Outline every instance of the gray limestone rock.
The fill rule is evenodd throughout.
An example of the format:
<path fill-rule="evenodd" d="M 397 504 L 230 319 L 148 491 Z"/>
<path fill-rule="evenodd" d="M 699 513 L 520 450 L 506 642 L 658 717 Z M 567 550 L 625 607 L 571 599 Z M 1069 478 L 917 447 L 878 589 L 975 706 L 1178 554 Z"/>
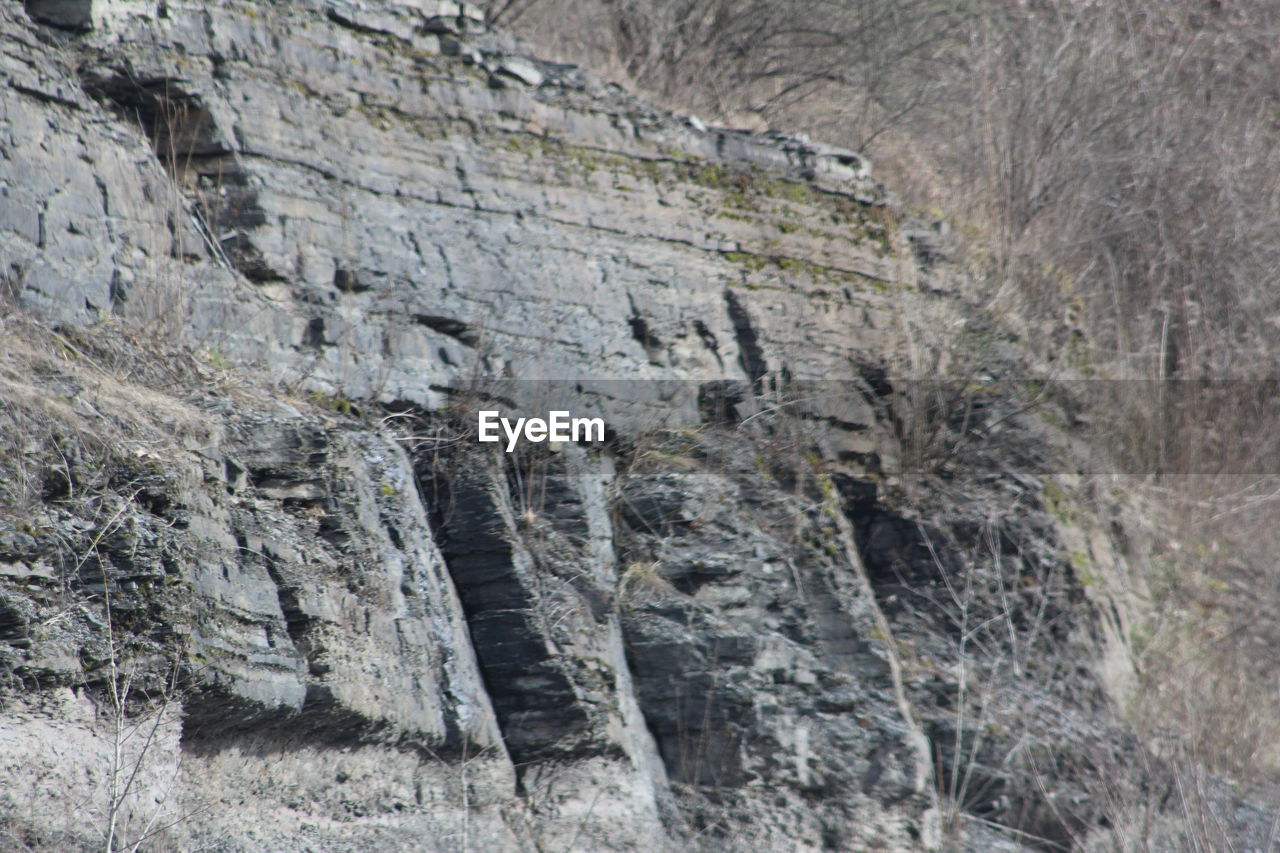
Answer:
<path fill-rule="evenodd" d="M 909 345 L 901 319 L 931 296 L 918 287 L 932 244 L 907 238 L 860 155 L 797 136 L 720 129 L 657 108 L 583 70 L 530 57 L 513 36 L 489 29 L 476 5 L 435 0 L 223 4 L 96 0 L 0 5 L 0 508 L 0 829 L 35 849 L 93 849 L 114 806 L 125 838 L 164 815 L 158 847 L 236 850 L 736 850 L 929 849 L 940 841 L 936 786 L 964 770 L 933 755 L 965 743 L 946 617 L 908 600 L 914 585 L 942 600 L 941 566 L 974 543 L 974 509 L 927 524 L 880 501 L 876 488 L 901 452 L 895 403 L 881 368 Z M 559 406 L 608 421 L 607 441 L 503 453 L 470 441 L 477 403 L 528 413 Z M 988 783 L 980 807 L 1038 832 L 1082 831 L 1100 812 L 1087 802 L 1055 825 L 1043 797 L 1009 794 L 1030 786 L 1028 764 L 1000 761 L 1022 742 L 1003 729 L 973 761 Z M 1027 576 L 1056 567 L 1054 535 L 1032 511 L 1001 534 L 1027 546 L 1004 565 Z M 1073 677 L 1039 693 L 1016 680 L 1007 695 L 1064 705 L 1064 750 L 1107 740 L 1068 697 Z M 1090 605 L 1066 572 L 1051 605 L 1092 631 Z M 1052 655 L 1093 655 L 1101 643 L 1058 634 Z M 123 755 L 139 786 L 110 801 Z M 1085 802 L 1079 779 L 1062 779 L 1060 801 Z"/>

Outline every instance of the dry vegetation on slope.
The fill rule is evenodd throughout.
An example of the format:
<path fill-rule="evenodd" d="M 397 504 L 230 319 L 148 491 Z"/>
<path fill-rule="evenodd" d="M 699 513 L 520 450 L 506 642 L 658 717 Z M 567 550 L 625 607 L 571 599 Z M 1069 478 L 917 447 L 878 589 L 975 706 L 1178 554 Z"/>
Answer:
<path fill-rule="evenodd" d="M 1275 377 L 1280 330 L 1280 198 L 1279 6 L 1213 0 L 983 3 L 778 0 L 492 0 L 490 12 L 532 36 L 542 50 L 600 68 L 664 101 L 725 124 L 800 129 L 868 151 L 908 214 L 954 224 L 953 252 L 971 278 L 966 299 L 1030 342 L 1046 376 L 1096 380 L 1073 386 L 1086 410 L 1080 421 L 1102 424 L 1126 484 L 1144 492 L 1157 543 L 1146 569 L 1145 616 L 1133 635 L 1145 686 L 1131 713 L 1164 749 L 1190 758 L 1187 767 L 1209 767 L 1257 783 L 1275 774 L 1280 719 L 1275 711 L 1276 564 Z M 934 341 L 942 349 L 963 349 L 966 340 Z"/>

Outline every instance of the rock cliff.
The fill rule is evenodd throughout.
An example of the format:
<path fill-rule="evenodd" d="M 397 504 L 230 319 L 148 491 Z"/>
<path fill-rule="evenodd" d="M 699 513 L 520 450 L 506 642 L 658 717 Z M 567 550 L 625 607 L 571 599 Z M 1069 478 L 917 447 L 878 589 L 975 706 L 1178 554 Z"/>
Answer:
<path fill-rule="evenodd" d="M 1120 530 L 1077 509 L 1074 482 L 1049 476 L 1055 451 L 1015 399 L 967 394 L 925 417 L 886 371 L 910 357 L 929 324 L 974 324 L 926 233 L 899 221 L 859 155 L 797 137 L 723 130 L 658 109 L 580 69 L 538 60 L 465 3 L 316 0 L 293 4 L 30 0 L 0 6 L 0 263 L 3 488 L 0 497 L 0 839 L 11 848 L 283 850 L 774 850 L 1059 849 L 1082 843 L 1120 818 L 1090 779 L 1131 745 L 1112 715 L 1128 674 Z M 472 440 L 476 405 L 534 412 L 553 404 L 606 417 L 608 442 L 492 452 Z M 928 439 L 987 432 L 981 452 L 947 450 L 909 478 L 902 471 L 936 451 Z M 993 360 L 1008 357 L 998 331 L 987 331 Z"/>

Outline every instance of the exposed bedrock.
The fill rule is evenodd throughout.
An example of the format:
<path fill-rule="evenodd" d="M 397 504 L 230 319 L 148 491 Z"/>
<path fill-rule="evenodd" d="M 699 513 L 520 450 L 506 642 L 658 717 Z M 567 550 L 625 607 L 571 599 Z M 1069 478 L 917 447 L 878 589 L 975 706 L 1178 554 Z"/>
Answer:
<path fill-rule="evenodd" d="M 0 848 L 74 850 L 145 841 L 160 850 L 845 850 L 994 849 L 956 814 L 1007 827 L 1003 849 L 1073 844 L 1106 820 L 1106 808 L 1068 771 L 1045 777 L 1046 762 L 1118 744 L 1110 708 L 1127 673 L 1124 612 L 1079 582 L 1067 553 L 1087 549 L 1098 573 L 1123 570 L 1124 555 L 1092 527 L 1071 547 L 1042 470 L 1001 450 L 900 500 L 905 410 L 886 375 L 923 324 L 958 322 L 941 255 L 921 269 L 862 157 L 794 135 L 741 133 L 663 111 L 580 69 L 539 60 L 464 2 L 313 0 L 292 4 L 30 0 L 0 4 L 0 562 Z M 528 413 L 559 406 L 606 417 L 607 442 L 527 446 L 512 455 L 471 440 L 479 404 Z M 971 416 L 1031 441 L 1020 412 L 995 400 Z M 999 688 L 979 700 L 959 687 L 974 671 Z"/>

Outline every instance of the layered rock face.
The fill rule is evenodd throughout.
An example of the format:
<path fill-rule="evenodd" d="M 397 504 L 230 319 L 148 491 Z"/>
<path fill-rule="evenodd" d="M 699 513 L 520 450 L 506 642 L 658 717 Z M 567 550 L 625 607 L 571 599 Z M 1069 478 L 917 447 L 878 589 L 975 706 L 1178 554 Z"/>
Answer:
<path fill-rule="evenodd" d="M 981 636 L 989 675 L 1011 643 L 1022 657 L 992 708 L 1011 714 L 1023 699 L 1084 716 L 1071 742 L 1101 741 L 1107 703 L 1087 666 L 1124 627 L 1099 621 L 1063 557 L 1037 481 L 988 458 L 982 495 L 1019 509 L 991 528 L 961 500 L 930 527 L 879 499 L 878 484 L 904 448 L 880 366 L 908 344 L 902 313 L 930 301 L 908 243 L 859 156 L 797 138 L 726 131 L 658 110 L 579 69 L 533 60 L 465 3 L 27 2 L 0 6 L 0 295 L 15 312 L 3 319 L 4 516 L 0 516 L 0 827 L 9 846 L 70 849 L 133 844 L 169 849 L 630 850 L 634 849 L 915 850 L 942 844 L 938 788 L 985 820 L 1020 830 L 997 843 L 1072 844 L 1103 812 L 1068 780 L 1033 782 L 1015 725 L 966 699 L 966 650 Z M 607 418 L 608 444 L 488 452 L 468 432 L 478 400 L 526 410 L 552 402 Z M 979 575 L 1016 599 L 959 627 L 945 597 L 963 552 L 996 541 Z M 1030 683 L 1024 633 L 1051 677 Z M 971 416 L 1016 424 L 996 404 Z"/>
<path fill-rule="evenodd" d="M 423 402 L 478 373 L 534 378 L 668 378 L 757 374 L 786 366 L 798 376 L 847 376 L 851 336 L 871 351 L 885 347 L 894 291 L 912 283 L 892 225 L 872 203 L 868 180 L 817 145 L 697 128 L 646 106 L 581 71 L 511 57 L 509 39 L 468 31 L 478 25 L 448 4 L 296 4 L 288 8 L 173 4 L 92 3 L 87 33 L 73 37 L 24 24 L 12 5 L 8 64 L 15 68 L 6 169 L 43 173 L 42 163 L 62 164 L 40 181 L 22 186 L 5 239 L 14 247 L 7 280 L 23 302 L 75 321 L 154 299 L 152 286 L 191 306 L 193 339 L 353 397 Z M 68 55 L 40 39 L 73 40 L 77 79 L 57 67 Z M 191 202 L 185 209 L 173 199 L 174 182 Z"/>

